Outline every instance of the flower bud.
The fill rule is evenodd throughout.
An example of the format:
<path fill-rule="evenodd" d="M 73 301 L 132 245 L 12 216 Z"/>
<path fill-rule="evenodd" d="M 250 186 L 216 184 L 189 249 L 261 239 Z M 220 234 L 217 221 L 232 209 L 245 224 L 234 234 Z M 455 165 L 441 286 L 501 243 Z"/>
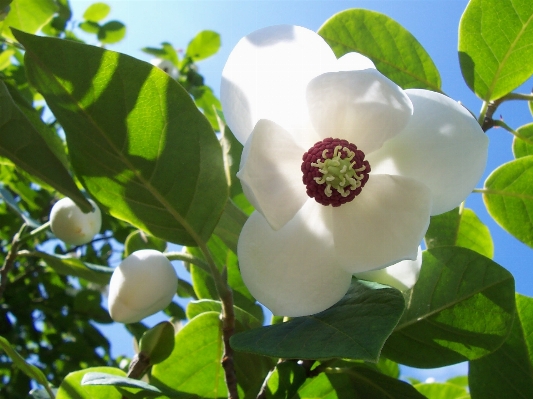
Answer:
<path fill-rule="evenodd" d="M 90 242 L 96 234 L 100 231 L 102 219 L 100 210 L 94 201 L 88 199 L 94 209 L 92 212 L 84 213 L 70 198 L 65 197 L 54 204 L 49 217 L 50 223 L 50 227 L 55 236 L 67 244 L 76 245 L 81 245 Z"/>
<path fill-rule="evenodd" d="M 120 265 L 114 270 L 110 281 L 108 302 L 109 312 L 112 319 L 122 323 L 134 323 L 167 307 L 176 293 L 178 281 L 176 273 L 169 260 L 160 251 L 145 249 L 134 252 L 122 261 Z"/>

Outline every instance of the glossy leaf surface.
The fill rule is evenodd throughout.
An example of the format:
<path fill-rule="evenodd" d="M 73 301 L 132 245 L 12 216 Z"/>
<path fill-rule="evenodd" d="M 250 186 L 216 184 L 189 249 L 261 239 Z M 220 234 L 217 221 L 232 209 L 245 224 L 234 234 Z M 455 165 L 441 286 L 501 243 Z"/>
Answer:
<path fill-rule="evenodd" d="M 461 19 L 459 29 L 459 58 L 463 77 L 470 88 L 482 99 L 486 101 L 498 99 L 509 93 L 528 79 L 533 72 L 533 49 L 530 44 L 533 40 L 533 3 L 528 0 L 471 0 L 468 5 Z"/>
<path fill-rule="evenodd" d="M 373 11 L 361 9 L 350 9 L 336 14 L 324 23 L 318 32 L 332 48 L 338 58 L 349 52 L 357 52 L 366 56 L 372 60 L 378 70 L 401 87 L 405 89 L 410 88 L 419 88 L 440 91 L 441 83 L 440 75 L 429 55 L 415 37 L 398 23 L 386 15 Z"/>
<path fill-rule="evenodd" d="M 123 377 L 127 376 L 123 371 L 117 368 L 107 367 L 94 367 L 78 371 L 68 374 L 59 387 L 56 397 L 56 399 L 91 399 L 96 398 L 117 399 L 122 399 L 122 394 L 114 386 L 88 386 L 82 385 L 82 380 L 87 373 L 105 373 Z"/>
<path fill-rule="evenodd" d="M 396 325 L 404 309 L 404 301 L 400 291 L 374 283 L 354 281 L 348 292 L 343 299 L 332 307 L 315 315 L 293 318 L 287 322 L 252 330 L 233 336 L 231 340 L 232 347 L 237 350 L 283 358 L 318 359 L 337 357 L 366 360 L 376 362 L 385 341 Z"/>
<path fill-rule="evenodd" d="M 520 137 L 515 137 L 513 141 L 513 154 L 516 159 L 530 155 L 533 155 L 533 122 L 520 127 L 516 131 Z"/>
<path fill-rule="evenodd" d="M 224 176 L 221 147 L 208 122 L 196 107 L 187 92 L 158 68 L 125 55 L 69 41 L 37 37 L 19 32 L 17 36 L 27 49 L 25 56 L 29 78 L 42 94 L 65 130 L 72 163 L 77 175 L 95 198 L 106 207 L 113 216 L 125 220 L 152 235 L 176 243 L 191 245 L 207 240 L 217 223 L 227 198 L 227 183 Z"/>
<path fill-rule="evenodd" d="M 510 331 L 515 314 L 514 293 L 514 279 L 508 271 L 489 259 L 473 251 L 459 247 L 438 247 L 423 252 L 423 265 L 419 279 L 410 294 L 407 308 L 394 332 L 386 343 L 383 353 L 386 357 L 400 363 L 414 367 L 427 368 L 439 367 L 469 360 L 477 359 L 494 351 L 502 345 Z"/>

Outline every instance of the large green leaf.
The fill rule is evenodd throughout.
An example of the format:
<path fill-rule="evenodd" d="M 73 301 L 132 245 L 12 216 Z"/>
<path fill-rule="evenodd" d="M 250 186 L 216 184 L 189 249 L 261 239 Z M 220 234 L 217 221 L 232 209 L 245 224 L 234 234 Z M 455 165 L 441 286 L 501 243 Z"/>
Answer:
<path fill-rule="evenodd" d="M 496 399 L 508 397 L 519 398 L 530 398 L 533 391 L 533 298 L 527 297 L 517 294 L 516 297 L 517 315 L 510 335 L 502 347 L 495 352 L 478 360 L 470 362 L 469 369 L 469 380 L 470 390 L 473 398 Z"/>
<path fill-rule="evenodd" d="M 148 384 L 145 382 L 121 376 L 99 372 L 89 372 L 84 375 L 82 379 L 81 384 L 85 386 L 115 386 L 125 388 L 133 388 L 142 392 L 143 398 L 150 397 L 158 397 L 163 396 L 163 392 L 157 388 Z"/>
<path fill-rule="evenodd" d="M 36 33 L 47 23 L 51 20 L 57 10 L 57 6 L 53 0 L 14 0 L 10 5 L 11 8 L 4 21 L 0 22 L 0 31 L 3 36 L 12 39 L 14 38 L 12 33 L 9 28 L 15 28 L 30 33 Z"/>
<path fill-rule="evenodd" d="M 533 155 L 533 122 L 522 126 L 515 131 L 520 135 L 514 138 L 513 143 L 513 154 L 516 159 L 530 155 Z"/>
<path fill-rule="evenodd" d="M 237 246 L 240 233 L 247 219 L 247 215 L 229 198 L 221 216 L 219 222 L 215 228 L 214 232 L 231 251 L 237 254 Z"/>
<path fill-rule="evenodd" d="M 533 3 L 529 0 L 470 0 L 461 19 L 459 29 L 459 56 L 462 73 L 466 82 L 476 95 L 486 101 L 494 100 L 502 97 L 510 92 L 527 80 L 533 74 L 533 48 L 531 44 L 533 40 Z"/>
<path fill-rule="evenodd" d="M 65 131 L 72 163 L 77 175 L 92 195 L 116 217 L 125 220 L 150 234 L 168 241 L 188 245 L 195 245 L 208 240 L 226 203 L 228 187 L 224 174 L 221 147 L 207 120 L 196 107 L 187 92 L 159 68 L 122 54 L 70 41 L 39 37 L 17 32 L 17 37 L 26 47 L 25 61 L 30 82 L 41 92 Z"/>
<path fill-rule="evenodd" d="M 223 398 L 227 397 L 224 373 L 221 363 L 223 350 L 222 337 L 222 329 L 219 312 L 206 312 L 194 318 L 181 329 L 176 336 L 174 350 L 166 360 L 154 366 L 152 370 L 151 383 L 157 387 L 168 388 L 185 393 L 194 394 L 204 398 Z M 263 379 L 273 364 L 269 359 L 256 356 L 236 353 L 234 358 L 236 374 L 238 375 L 239 389 L 240 396 L 249 391 L 258 392 Z"/>
<path fill-rule="evenodd" d="M 498 224 L 519 240 L 532 247 L 533 247 L 533 209 L 533 156 L 526 156 L 504 164 L 491 173 L 485 182 L 485 190 L 483 196 L 484 201 L 488 211 Z"/>
<path fill-rule="evenodd" d="M 327 20 L 318 32 L 331 47 L 338 58 L 349 52 L 357 52 L 366 56 L 372 60 L 379 71 L 404 89 L 411 88 L 421 88 L 440 92 L 441 82 L 439 72 L 428 54 L 415 37 L 398 23 L 386 15 L 373 11 L 361 9 L 350 9 L 339 13 Z"/>
<path fill-rule="evenodd" d="M 195 61 L 199 61 L 209 57 L 215 54 L 219 50 L 221 43 L 220 39 L 220 35 L 214 31 L 204 30 L 199 33 L 192 39 L 188 45 L 186 52 L 186 56 L 189 57 Z"/>
<path fill-rule="evenodd" d="M 232 347 L 237 350 L 284 358 L 315 359 L 338 357 L 367 360 L 376 363 L 385 341 L 396 325 L 404 309 L 404 299 L 399 291 L 379 284 L 354 280 L 348 292 L 342 300 L 332 307 L 315 315 L 293 318 L 288 322 L 251 330 L 233 336 L 231 340 Z"/>
<path fill-rule="evenodd" d="M 120 399 L 124 396 L 113 386 L 96 386 L 98 385 L 88 386 L 82 385 L 82 380 L 87 373 L 105 373 L 123 377 L 127 376 L 123 371 L 117 368 L 107 367 L 94 367 L 92 368 L 88 368 L 68 374 L 62 382 L 57 392 L 56 399 L 91 399 L 95 398 Z"/>
<path fill-rule="evenodd" d="M 53 187 L 76 202 L 80 208 L 87 211 L 92 210 L 92 207 L 79 190 L 69 173 L 61 161 L 50 148 L 42 135 L 42 122 L 27 117 L 25 113 L 17 106 L 5 84 L 0 81 L 0 107 L 2 111 L 0 115 L 0 155 L 9 159 L 22 169 Z"/>
<path fill-rule="evenodd" d="M 501 346 L 509 334 L 515 313 L 514 294 L 514 279 L 509 272 L 491 260 L 469 249 L 458 247 L 438 247 L 423 252 L 423 265 L 419 279 L 411 292 L 407 308 L 394 332 L 389 338 L 383 350 L 384 356 L 399 363 L 415 367 L 424 368 L 438 367 L 479 358 L 493 352 Z"/>
<path fill-rule="evenodd" d="M 361 366 L 352 368 L 327 371 L 312 379 L 308 379 L 306 383 L 298 390 L 297 394 L 292 397 L 292 399 L 328 399 L 332 398 L 341 399 L 424 399 L 424 396 L 418 392 L 408 383 L 395 379 Z"/>
<path fill-rule="evenodd" d="M 471 249 L 489 258 L 492 258 L 494 250 L 492 239 L 488 227 L 482 223 L 473 210 L 466 208 L 456 208 L 448 212 L 435 216 L 431 217 L 431 222 L 425 237 L 425 241 L 427 249 L 443 246 L 458 246 Z"/>

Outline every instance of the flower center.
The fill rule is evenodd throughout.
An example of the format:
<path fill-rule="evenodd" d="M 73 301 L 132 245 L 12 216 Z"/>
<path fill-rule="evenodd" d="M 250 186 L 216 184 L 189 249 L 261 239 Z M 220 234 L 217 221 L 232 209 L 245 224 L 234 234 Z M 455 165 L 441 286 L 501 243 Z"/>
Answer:
<path fill-rule="evenodd" d="M 301 168 L 303 175 L 302 179 L 308 195 L 322 205 L 336 207 L 353 200 L 362 190 L 369 178 L 370 164 L 364 159 L 365 154 L 353 144 L 341 139 L 326 138 L 322 141 L 318 142 L 303 155 Z"/>

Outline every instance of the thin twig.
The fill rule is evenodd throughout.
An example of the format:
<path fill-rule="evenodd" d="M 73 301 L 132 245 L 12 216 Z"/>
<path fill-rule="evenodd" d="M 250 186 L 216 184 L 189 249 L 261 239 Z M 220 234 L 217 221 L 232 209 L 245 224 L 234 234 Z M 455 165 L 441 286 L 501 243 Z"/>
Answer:
<path fill-rule="evenodd" d="M 0 271 L 0 300 L 3 296 L 3 293 L 7 285 L 8 274 L 13 267 L 17 256 L 18 248 L 21 242 L 20 238 L 24 231 L 27 226 L 25 222 L 14 236 L 12 240 L 11 247 L 6 257 L 3 265 Z"/>

